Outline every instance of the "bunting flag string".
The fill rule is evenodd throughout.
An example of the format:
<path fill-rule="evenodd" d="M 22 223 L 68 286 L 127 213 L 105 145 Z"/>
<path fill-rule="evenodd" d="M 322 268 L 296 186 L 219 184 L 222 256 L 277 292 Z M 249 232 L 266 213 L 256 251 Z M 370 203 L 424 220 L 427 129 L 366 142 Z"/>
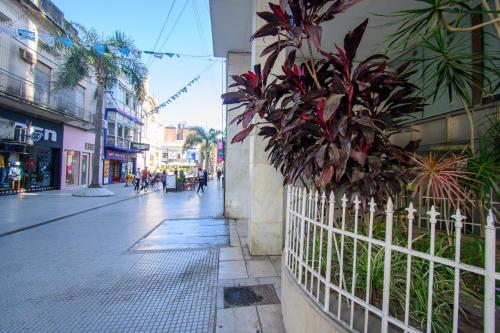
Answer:
<path fill-rule="evenodd" d="M 139 59 L 145 54 L 153 56 L 160 59 L 166 57 L 170 58 L 175 57 L 179 58 L 182 57 L 206 58 L 211 61 L 219 59 L 210 56 L 194 55 L 190 55 L 168 52 L 160 52 L 145 50 L 133 50 L 126 47 L 121 48 L 113 45 L 98 43 L 92 45 L 82 42 L 78 44 L 87 50 L 95 52 L 96 54 L 103 55 L 107 53 L 119 57 L 133 57 Z M 0 26 L 0 32 L 6 33 L 8 35 L 23 41 L 30 41 L 35 42 L 39 40 L 50 47 L 56 47 L 56 41 L 69 48 L 75 47 L 75 42 L 70 38 L 66 36 L 59 36 L 35 31 L 25 27 L 15 28 L 8 26 Z"/>
<path fill-rule="evenodd" d="M 184 87 L 180 89 L 166 101 L 160 104 L 149 112 L 148 114 L 150 115 L 156 113 L 158 113 L 160 109 L 165 107 L 170 104 L 181 96 L 182 94 L 187 93 L 188 89 L 188 87 L 190 87 L 200 79 L 202 74 L 209 69 L 216 63 L 214 62 L 213 62 L 205 68 L 188 83 Z"/>

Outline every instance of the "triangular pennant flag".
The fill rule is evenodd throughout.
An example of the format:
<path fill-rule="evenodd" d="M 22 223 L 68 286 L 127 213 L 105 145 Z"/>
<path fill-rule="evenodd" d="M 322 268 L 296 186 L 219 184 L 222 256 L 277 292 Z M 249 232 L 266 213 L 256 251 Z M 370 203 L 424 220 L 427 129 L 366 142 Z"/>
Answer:
<path fill-rule="evenodd" d="M 180 58 L 180 55 L 178 54 L 176 54 L 177 58 Z"/>
<path fill-rule="evenodd" d="M 154 52 L 154 57 L 161 59 L 163 59 L 164 53 L 160 53 L 156 52 L 155 54 Z"/>
<path fill-rule="evenodd" d="M 175 55 L 172 53 L 166 53 L 164 54 L 171 58 L 172 57 Z"/>
<path fill-rule="evenodd" d="M 60 38 L 59 36 L 59 41 L 63 44 L 69 48 L 72 48 L 73 46 L 73 41 L 70 39 L 66 37 L 62 36 Z"/>
<path fill-rule="evenodd" d="M 36 41 L 36 35 L 35 31 L 32 31 L 26 28 L 18 28 L 17 31 L 18 37 L 22 40 L 27 40 Z"/>
<path fill-rule="evenodd" d="M 127 57 L 128 57 L 131 51 L 128 47 L 122 47 L 124 48 L 120 48 L 119 51 L 124 55 Z"/>
<path fill-rule="evenodd" d="M 187 87 L 184 87 L 184 88 L 180 90 L 184 93 L 188 92 L 187 91 Z"/>
<path fill-rule="evenodd" d="M 122 56 L 122 53 L 120 52 L 120 48 L 116 46 L 112 45 L 107 45 L 108 49 L 113 55 L 118 56 Z"/>
<path fill-rule="evenodd" d="M 39 39 L 44 43 L 50 47 L 55 47 L 55 37 L 52 35 L 47 34 L 43 33 L 39 33 Z"/>
<path fill-rule="evenodd" d="M 103 44 L 97 43 L 92 46 L 92 47 L 95 52 L 96 53 L 100 55 L 103 55 L 105 52 L 105 45 Z"/>
<path fill-rule="evenodd" d="M 173 96 L 171 97 L 173 101 L 174 100 L 176 99 L 176 96 Z"/>
<path fill-rule="evenodd" d="M 146 54 L 153 54 L 156 52 L 150 51 L 142 51 Z"/>

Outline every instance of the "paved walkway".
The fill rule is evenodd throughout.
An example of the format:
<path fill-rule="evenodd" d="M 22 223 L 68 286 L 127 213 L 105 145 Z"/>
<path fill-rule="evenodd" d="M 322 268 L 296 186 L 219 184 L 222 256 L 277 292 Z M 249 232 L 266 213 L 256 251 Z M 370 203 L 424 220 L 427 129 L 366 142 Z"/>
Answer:
<path fill-rule="evenodd" d="M 218 249 L 161 252 L 131 253 L 128 249 L 166 219 L 218 216 L 222 215 L 222 190 L 213 182 L 205 193 L 188 192 L 163 194 L 159 192 L 96 209 L 48 224 L 0 238 L 0 327 L 1 332 L 212 332 L 215 322 L 215 307 L 218 270 Z M 43 197 L 33 200 L 33 205 L 40 207 L 42 219 L 46 217 L 45 213 L 51 209 L 50 201 Z M 45 206 L 35 200 L 46 201 Z M 79 204 L 71 204 L 76 210 Z M 56 198 L 54 206 L 60 205 Z"/>
<path fill-rule="evenodd" d="M 98 198 L 96 197 L 74 197 L 70 194 L 75 190 L 61 190 L 31 193 L 25 193 L 17 195 L 0 197 L 0 210 L 1 214 L 0 223 L 0 236 L 13 231 L 49 221 L 55 220 L 81 212 L 132 199 L 138 196 L 134 191 L 132 187 L 125 187 L 124 184 L 112 184 L 105 186 L 116 194 L 115 196 Z M 173 207 L 179 204 L 178 215 L 187 214 L 191 217 L 222 215 L 221 206 L 222 192 L 217 194 L 217 196 L 204 196 L 203 206 L 193 191 L 179 193 L 170 193 L 166 194 L 167 199 L 170 196 L 176 202 L 168 202 Z M 213 207 L 219 208 L 216 212 L 212 211 Z M 171 218 L 173 212 L 169 212 L 168 218 Z M 145 195 L 151 195 L 151 190 Z M 145 194 L 141 192 L 141 196 Z"/>
<path fill-rule="evenodd" d="M 28 225 L 17 219 L 29 216 L 34 224 L 70 214 L 54 222 L 0 237 L 0 332 L 222 332 L 283 332 L 279 304 L 224 308 L 224 291 L 226 287 L 262 284 L 272 284 L 279 295 L 279 257 L 253 257 L 248 254 L 245 222 L 226 221 L 222 218 L 222 190 L 216 182 L 210 182 L 207 192 L 198 194 L 193 191 L 178 193 L 155 192 L 144 196 L 135 197 L 120 186 L 112 189 L 119 194 L 112 198 L 74 198 L 61 191 L 26 197 L 0 197 L 0 210 L 10 209 L 6 219 L 0 220 L 4 231 Z M 192 246 L 193 240 L 190 235 L 196 235 L 204 246 Z"/>

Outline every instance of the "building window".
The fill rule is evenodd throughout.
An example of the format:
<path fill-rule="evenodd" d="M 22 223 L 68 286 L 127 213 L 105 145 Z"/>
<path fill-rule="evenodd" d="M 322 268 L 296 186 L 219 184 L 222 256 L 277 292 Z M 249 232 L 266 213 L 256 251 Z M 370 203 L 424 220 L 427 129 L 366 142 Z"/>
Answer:
<path fill-rule="evenodd" d="M 67 153 L 66 166 L 66 185 L 78 185 L 79 183 L 79 175 L 80 157 L 80 153 L 76 151 L 67 150 L 66 153 Z"/>

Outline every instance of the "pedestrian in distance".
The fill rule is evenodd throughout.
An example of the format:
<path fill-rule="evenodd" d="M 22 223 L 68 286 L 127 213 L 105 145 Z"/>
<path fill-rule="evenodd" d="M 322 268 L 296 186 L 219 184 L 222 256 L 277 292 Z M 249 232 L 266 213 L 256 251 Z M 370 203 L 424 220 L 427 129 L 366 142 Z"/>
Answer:
<path fill-rule="evenodd" d="M 200 188 L 203 193 L 204 191 L 204 173 L 201 168 L 198 168 L 198 188 L 197 192 L 198 194 L 200 190 Z"/>
<path fill-rule="evenodd" d="M 160 178 L 163 186 L 163 191 L 166 191 L 166 183 L 167 175 L 165 169 L 162 173 Z"/>
<path fill-rule="evenodd" d="M 140 185 L 141 177 L 141 172 L 139 168 L 137 168 L 137 170 L 135 174 L 134 175 L 134 189 L 136 192 L 137 194 Z"/>
<path fill-rule="evenodd" d="M 203 173 L 204 187 L 207 187 L 208 185 L 208 173 L 206 169 L 204 169 Z"/>
<path fill-rule="evenodd" d="M 217 182 L 219 183 L 221 179 L 222 173 L 222 172 L 219 168 L 217 171 Z"/>

